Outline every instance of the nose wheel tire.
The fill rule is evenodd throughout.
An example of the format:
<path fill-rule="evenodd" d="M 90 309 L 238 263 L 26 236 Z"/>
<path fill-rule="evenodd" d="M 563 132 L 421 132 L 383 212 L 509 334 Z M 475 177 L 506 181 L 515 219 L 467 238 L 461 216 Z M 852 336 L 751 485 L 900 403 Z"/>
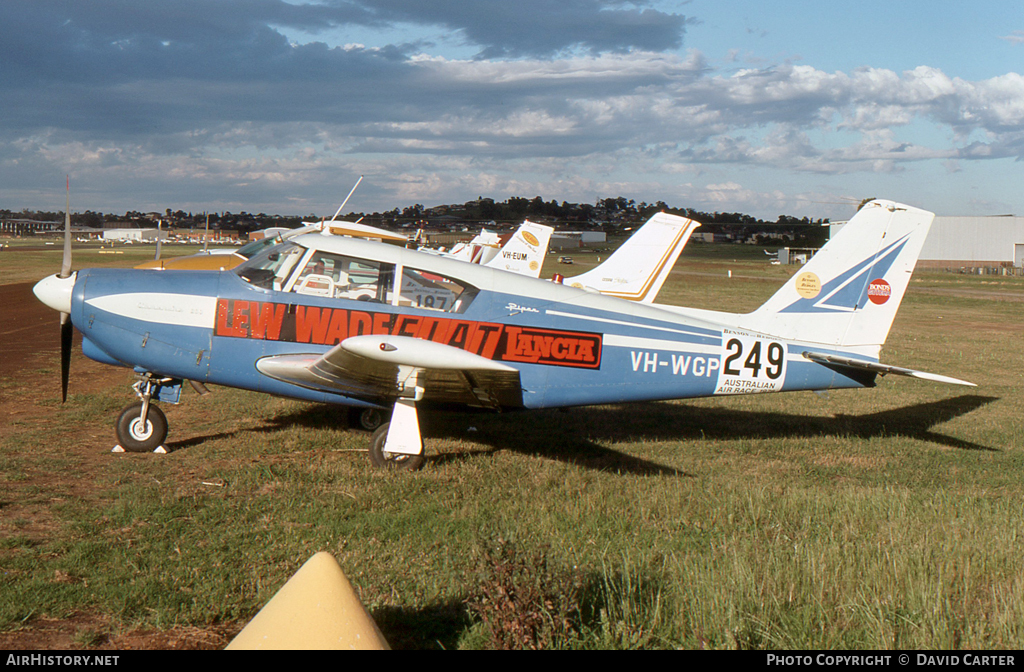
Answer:
<path fill-rule="evenodd" d="M 127 452 L 151 452 L 163 444 L 168 432 L 168 426 L 166 417 L 159 407 L 153 404 L 149 405 L 145 422 L 140 419 L 142 402 L 136 402 L 125 408 L 119 416 L 116 425 L 116 432 L 119 445 Z"/>
<path fill-rule="evenodd" d="M 376 467 L 380 468 L 413 471 L 420 469 L 423 465 L 425 460 L 424 455 L 414 455 L 388 452 L 383 449 L 390 423 L 385 423 L 378 428 L 372 438 L 369 452 L 371 463 Z"/>

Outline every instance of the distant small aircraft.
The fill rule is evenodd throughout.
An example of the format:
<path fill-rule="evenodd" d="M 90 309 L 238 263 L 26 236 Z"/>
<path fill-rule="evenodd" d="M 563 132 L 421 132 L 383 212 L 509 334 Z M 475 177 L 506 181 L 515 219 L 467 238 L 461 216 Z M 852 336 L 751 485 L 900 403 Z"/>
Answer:
<path fill-rule="evenodd" d="M 942 383 L 973 385 L 967 381 L 880 363 L 879 356 L 934 215 L 890 201 L 872 201 L 759 309 L 747 314 L 646 303 L 355 238 L 305 234 L 262 251 L 231 271 L 217 272 L 93 268 L 70 273 L 70 244 L 60 273 L 37 283 L 34 293 L 83 333 L 83 353 L 97 361 L 133 369 L 140 377 L 134 388 L 139 401 L 123 409 L 116 422 L 119 445 L 130 451 L 152 451 L 162 444 L 167 434 L 167 420 L 154 401 L 177 403 L 184 379 L 390 414 L 390 420 L 375 431 L 369 449 L 373 464 L 417 469 L 425 458 L 417 411 L 439 404 L 508 411 L 639 401 L 805 390 L 872 387 L 878 375 L 899 374 Z M 71 339 L 62 337 L 62 383 L 65 394 Z"/>
<path fill-rule="evenodd" d="M 485 229 L 469 242 L 456 244 L 451 250 L 435 250 L 420 246 L 418 251 L 468 263 L 476 264 L 508 271 L 534 278 L 539 277 L 551 236 L 554 228 L 525 220 L 503 245 L 500 235 Z"/>

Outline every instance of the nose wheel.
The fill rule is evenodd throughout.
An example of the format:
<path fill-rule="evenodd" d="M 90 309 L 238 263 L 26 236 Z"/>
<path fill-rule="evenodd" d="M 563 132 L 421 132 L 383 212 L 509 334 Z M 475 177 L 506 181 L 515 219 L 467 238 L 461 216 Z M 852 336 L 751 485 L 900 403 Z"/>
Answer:
<path fill-rule="evenodd" d="M 146 452 L 152 452 L 162 445 L 168 433 L 168 426 L 166 416 L 159 407 L 152 405 L 147 400 L 130 404 L 119 415 L 116 426 L 116 432 L 119 445 L 126 451 L 139 453 Z"/>
<path fill-rule="evenodd" d="M 162 446 L 168 432 L 167 418 L 160 408 L 150 402 L 153 396 L 158 394 L 162 383 L 171 382 L 171 379 L 155 379 L 149 374 L 134 384 L 133 388 L 140 400 L 124 408 L 118 417 L 116 428 L 118 447 L 125 451 L 138 453 L 155 451 Z"/>

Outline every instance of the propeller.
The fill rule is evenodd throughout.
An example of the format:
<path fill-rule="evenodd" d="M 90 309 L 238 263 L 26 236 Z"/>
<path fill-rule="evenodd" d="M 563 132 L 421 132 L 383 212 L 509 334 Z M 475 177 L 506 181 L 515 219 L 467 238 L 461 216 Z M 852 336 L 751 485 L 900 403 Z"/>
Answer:
<path fill-rule="evenodd" d="M 60 313 L 61 335 L 61 358 L 62 402 L 66 401 L 68 384 L 71 352 L 74 327 L 70 319 L 73 291 L 77 273 L 72 272 L 71 247 L 70 192 L 69 178 L 67 188 L 68 193 L 65 217 L 65 230 L 63 259 L 60 273 L 43 278 L 34 286 L 33 291 L 39 300 Z"/>
<path fill-rule="evenodd" d="M 67 396 L 73 335 L 73 327 L 69 313 L 60 312 L 61 334 L 61 370 L 62 404 L 66 401 Z M 59 275 L 59 279 L 65 279 L 71 276 L 72 257 L 71 242 L 70 197 L 69 176 L 67 179 L 67 199 L 65 215 L 64 247 L 61 271 Z"/>

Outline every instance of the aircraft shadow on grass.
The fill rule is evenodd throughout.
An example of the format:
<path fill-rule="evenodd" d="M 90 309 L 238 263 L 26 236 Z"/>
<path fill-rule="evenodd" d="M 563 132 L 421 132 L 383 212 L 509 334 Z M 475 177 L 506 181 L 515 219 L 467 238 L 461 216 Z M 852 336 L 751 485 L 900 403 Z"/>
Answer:
<path fill-rule="evenodd" d="M 437 440 L 468 440 L 491 448 L 439 452 L 431 458 L 436 462 L 456 461 L 503 450 L 553 459 L 596 470 L 643 475 L 690 476 L 682 471 L 605 447 L 603 443 L 654 441 L 746 440 L 830 436 L 868 438 L 907 437 L 963 450 L 996 451 L 1000 450 L 933 431 L 932 427 L 980 409 L 998 398 L 979 395 L 961 396 L 863 415 L 840 415 L 831 417 L 711 408 L 661 402 L 576 408 L 567 411 L 543 410 L 529 413 L 485 414 L 446 412 L 423 414 L 423 436 Z M 168 442 L 167 447 L 172 452 L 220 438 L 228 438 L 244 432 L 272 432 L 295 425 L 321 429 L 346 426 L 345 415 L 333 407 L 313 406 L 270 419 L 256 427 Z"/>

